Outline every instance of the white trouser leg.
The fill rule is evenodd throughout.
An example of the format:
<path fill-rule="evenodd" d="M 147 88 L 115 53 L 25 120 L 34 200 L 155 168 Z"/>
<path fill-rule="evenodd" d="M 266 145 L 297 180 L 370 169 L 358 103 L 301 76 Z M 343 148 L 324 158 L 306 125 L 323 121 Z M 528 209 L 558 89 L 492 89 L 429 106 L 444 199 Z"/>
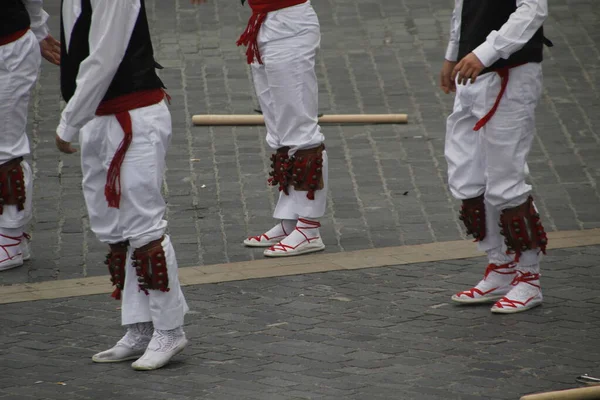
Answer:
<path fill-rule="evenodd" d="M 480 131 L 474 131 L 473 127 L 492 107 L 500 90 L 500 77 L 495 73 L 489 73 L 479 77 L 475 84 L 457 85 L 457 92 L 454 109 L 447 121 L 447 129 L 445 155 L 448 162 L 449 185 L 452 193 L 457 199 L 469 199 L 485 193 L 486 201 L 501 210 L 519 205 L 526 200 L 531 188 L 525 181 L 527 170 L 526 159 L 532 144 L 535 125 L 535 110 L 541 93 L 542 73 L 540 64 L 531 63 L 510 70 L 510 78 L 504 95 L 495 114 Z"/>
<path fill-rule="evenodd" d="M 109 208 L 104 192 L 107 178 L 107 172 L 113 156 L 123 136 L 123 132 L 119 124 L 113 116 L 97 117 L 84 126 L 80 131 L 79 139 L 80 143 L 81 162 L 83 179 L 82 184 L 83 193 L 88 213 L 91 229 L 99 240 L 104 243 L 111 244 L 117 243 L 127 240 L 123 237 L 123 232 L 119 223 L 120 214 L 124 209 Z"/>
<path fill-rule="evenodd" d="M 323 176 L 324 186 L 322 190 L 316 191 L 314 200 L 311 200 L 306 197 L 308 192 L 295 190 L 291 185 L 288 189 L 289 194 L 287 195 L 280 191 L 279 198 L 273 216 L 278 219 L 296 220 L 300 217 L 312 219 L 317 219 L 323 216 L 326 210 L 326 205 L 328 185 L 328 160 L 327 151 L 323 151 Z"/>
<path fill-rule="evenodd" d="M 527 165 L 527 158 L 533 142 L 535 127 L 535 109 L 541 96 L 542 84 L 542 70 L 540 64 L 530 63 L 510 70 L 509 81 L 504 95 L 495 114 L 482 129 L 486 158 L 486 176 L 487 180 L 486 199 L 489 203 L 501 210 L 524 204 L 531 191 L 531 186 L 526 183 Z M 500 84 L 500 77 L 493 73 L 491 78 L 483 82 L 489 84 L 480 94 L 480 103 L 491 107 L 499 90 Z"/>
<path fill-rule="evenodd" d="M 491 205 L 486 200 L 485 204 L 486 216 L 486 235 L 484 240 L 478 242 L 478 248 L 479 250 L 487 253 L 489 263 L 492 264 L 501 265 L 509 263 L 513 261 L 514 257 L 507 255 L 503 237 L 500 233 L 499 220 L 500 222 L 500 211 L 495 207 Z"/>
<path fill-rule="evenodd" d="M 0 164 L 3 164 L 15 158 L 28 155 L 30 151 L 29 142 L 26 131 L 28 108 L 31 90 L 37 79 L 41 58 L 38 41 L 32 32 L 28 32 L 23 37 L 12 43 L 0 47 Z M 26 202 L 24 210 L 20 211 L 13 205 L 4 206 L 4 210 L 0 218 L 0 227 L 7 228 L 23 228 L 32 218 L 33 175 L 27 162 L 23 161 L 22 165 L 24 174 Z"/>
<path fill-rule="evenodd" d="M 298 149 L 317 147 L 325 140 L 318 124 L 318 83 L 315 70 L 315 58 L 320 42 L 320 30 L 318 18 L 309 2 L 270 13 L 259 32 L 258 42 L 264 66 L 252 69 L 256 72 L 264 69 L 264 73 L 254 74 L 256 88 L 261 106 L 267 108 L 267 118 L 273 121 L 272 127 L 268 127 L 267 142 L 273 149 L 288 146 L 292 155 Z"/>
<path fill-rule="evenodd" d="M 458 84 L 453 110 L 446 123 L 445 156 L 448 166 L 448 182 L 451 193 L 456 199 L 464 200 L 478 197 L 485 192 L 486 179 L 485 174 L 485 155 L 480 134 L 472 130 L 479 118 L 473 112 L 474 95 L 469 88 Z"/>
<path fill-rule="evenodd" d="M 125 287 L 123 291 L 122 320 L 123 325 L 152 321 L 155 329 L 166 330 L 174 329 L 183 325 L 185 315 L 189 309 L 180 286 L 178 275 L 178 266 L 174 250 L 169 236 L 165 235 L 162 244 L 165 254 L 170 292 L 162 292 L 158 290 L 148 290 L 148 295 L 139 289 L 136 271 L 131 262 L 127 263 L 126 272 Z M 134 249 L 130 248 L 127 259 L 130 260 Z"/>
<path fill-rule="evenodd" d="M 174 250 L 166 231 L 167 223 L 163 218 L 166 207 L 161 191 L 166 155 L 171 136 L 171 119 L 166 104 L 162 103 L 130 111 L 133 130 L 133 139 L 121 167 L 121 200 L 119 209 L 109 208 L 104 195 L 106 176 L 110 162 L 123 138 L 123 130 L 114 116 L 97 117 L 81 130 L 81 142 L 84 196 L 90 217 L 91 228 L 103 243 L 116 243 L 126 240 L 130 241 L 130 252 L 164 236 L 163 244 L 168 268 L 170 292 L 146 294 L 138 292 L 136 276 L 129 256 L 123 297 L 122 318 L 125 325 L 152 320 L 157 329 L 173 329 L 183 324 L 183 316 L 188 310 L 177 276 L 177 263 Z"/>
<path fill-rule="evenodd" d="M 279 144 L 277 132 L 275 108 L 271 94 L 267 78 L 265 67 L 263 64 L 255 63 L 251 64 L 252 77 L 256 94 L 265 122 L 265 126 L 267 131 L 267 141 L 271 147 L 275 150 L 280 147 Z"/>
<path fill-rule="evenodd" d="M 316 53 L 320 44 L 320 30 L 318 18 L 311 5 L 307 3 L 270 13 L 260 31 L 258 41 L 261 54 L 264 65 L 253 65 L 253 74 L 256 92 L 264 114 L 267 128 L 267 142 L 273 150 L 283 147 L 289 147 L 291 156 L 298 150 L 317 147 L 325 140 L 318 123 L 318 84 L 315 68 Z M 318 218 L 324 215 L 326 206 L 327 186 L 327 155 L 324 151 L 323 176 L 325 185 L 324 189 L 316 192 L 314 201 L 306 198 L 307 192 L 297 192 L 290 186 L 289 195 L 281 194 L 273 218 L 295 220 L 299 217 Z"/>
<path fill-rule="evenodd" d="M 171 133 L 171 123 L 170 116 L 165 104 L 162 102 L 152 106 L 130 111 L 133 130 L 133 139 L 121 167 L 121 200 L 119 209 L 109 208 L 104 193 L 107 173 L 111 160 L 123 138 L 123 130 L 114 116 L 97 117 L 83 128 L 80 135 L 83 176 L 83 189 L 92 229 L 100 241 L 107 243 L 116 243 L 128 239 L 133 247 L 141 247 L 151 241 L 158 239 L 164 234 L 167 224 L 163 218 L 166 207 L 161 191 L 165 155 L 168 147 Z"/>
<path fill-rule="evenodd" d="M 127 325 L 146 322 L 151 322 L 152 318 L 150 310 L 150 300 L 149 296 L 139 289 L 136 270 L 131 261 L 131 257 L 134 249 L 130 245 L 127 255 L 127 263 L 125 269 L 125 283 L 122 292 L 122 302 L 121 313 L 122 325 Z"/>

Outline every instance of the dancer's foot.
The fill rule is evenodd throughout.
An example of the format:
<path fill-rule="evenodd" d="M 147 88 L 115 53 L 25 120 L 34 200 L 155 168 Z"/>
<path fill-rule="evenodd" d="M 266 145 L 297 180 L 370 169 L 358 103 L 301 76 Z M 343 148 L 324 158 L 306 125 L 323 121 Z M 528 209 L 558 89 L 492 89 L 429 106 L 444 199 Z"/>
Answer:
<path fill-rule="evenodd" d="M 297 225 L 293 232 L 279 243 L 272 246 L 263 253 L 268 257 L 284 257 L 310 253 L 324 250 L 325 246 L 320 236 L 319 227 L 321 226 L 319 222 L 303 218 L 299 218 Z"/>
<path fill-rule="evenodd" d="M 453 301 L 466 304 L 475 304 L 480 303 L 493 302 L 500 299 L 509 292 L 512 288 L 511 284 L 517 273 L 514 262 L 500 265 L 493 264 L 489 264 L 482 280 L 474 287 L 466 291 L 462 291 L 452 296 Z"/>
<path fill-rule="evenodd" d="M 269 247 L 274 245 L 278 243 L 286 237 L 293 231 L 296 224 L 296 220 L 280 220 L 282 221 L 265 233 L 259 236 L 253 236 L 248 238 L 244 240 L 244 245 L 251 247 Z"/>
<path fill-rule="evenodd" d="M 0 233 L 0 271 L 2 271 L 18 267 L 23 265 L 23 254 L 21 248 L 23 238 L 22 234 L 12 235 L 8 233 L 16 229 L 3 229 L 3 231 L 7 231 L 7 234 L 3 233 Z"/>
<path fill-rule="evenodd" d="M 172 358 L 183 350 L 188 343 L 186 336 L 182 328 L 180 327 L 172 330 L 155 330 L 151 340 L 143 356 L 132 364 L 132 368 L 136 370 L 145 371 L 159 369 L 168 363 Z"/>
<path fill-rule="evenodd" d="M 92 358 L 93 361 L 99 363 L 113 363 L 136 359 L 143 355 L 152 337 L 153 331 L 153 326 L 151 322 L 133 324 L 128 326 L 127 332 L 123 338 L 119 340 L 115 346 L 108 350 L 95 354 Z"/>
<path fill-rule="evenodd" d="M 516 313 L 528 310 L 542 304 L 543 298 L 539 279 L 541 274 L 528 272 L 523 273 L 519 271 L 512 283 L 513 289 L 498 301 L 494 305 L 490 310 L 494 313 Z"/>

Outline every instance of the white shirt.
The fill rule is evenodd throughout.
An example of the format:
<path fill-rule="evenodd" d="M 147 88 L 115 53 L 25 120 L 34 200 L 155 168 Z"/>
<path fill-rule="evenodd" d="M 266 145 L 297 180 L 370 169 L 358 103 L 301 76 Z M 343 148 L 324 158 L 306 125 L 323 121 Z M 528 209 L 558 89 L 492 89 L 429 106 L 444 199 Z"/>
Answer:
<path fill-rule="evenodd" d="M 80 65 L 76 81 L 77 86 L 74 94 L 68 102 L 62 113 L 60 122 L 56 132 L 62 140 L 70 142 L 73 138 L 85 124 L 94 118 L 96 110 L 106 93 L 124 57 L 141 8 L 140 0 L 90 0 L 92 8 L 92 15 L 89 36 L 89 46 L 90 54 Z M 81 0 L 64 0 L 62 14 L 66 45 L 68 50 L 74 25 L 81 13 Z"/>
<path fill-rule="evenodd" d="M 498 31 L 494 30 L 487 36 L 486 41 L 477 47 L 473 52 L 484 66 L 488 67 L 500 59 L 506 59 L 519 50 L 529 41 L 542 25 L 548 15 L 548 7 L 547 0 L 516 0 L 517 9 Z M 457 61 L 459 46 L 463 0 L 455 0 L 455 6 L 452 16 L 450 38 L 445 57 L 448 61 Z"/>
<path fill-rule="evenodd" d="M 42 41 L 48 36 L 49 32 L 47 25 L 47 21 L 49 16 L 43 9 L 43 0 L 22 0 L 22 1 L 28 12 L 31 21 L 30 28 L 35 35 L 38 41 Z"/>

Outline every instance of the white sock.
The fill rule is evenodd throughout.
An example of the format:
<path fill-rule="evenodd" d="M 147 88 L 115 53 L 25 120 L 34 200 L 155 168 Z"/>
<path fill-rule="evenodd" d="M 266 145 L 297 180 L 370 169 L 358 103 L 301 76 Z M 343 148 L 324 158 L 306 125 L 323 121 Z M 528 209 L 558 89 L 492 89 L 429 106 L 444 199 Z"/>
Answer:
<path fill-rule="evenodd" d="M 270 239 L 278 237 L 284 238 L 292 233 L 297 223 L 297 220 L 286 220 L 282 220 L 268 231 L 264 234 Z"/>

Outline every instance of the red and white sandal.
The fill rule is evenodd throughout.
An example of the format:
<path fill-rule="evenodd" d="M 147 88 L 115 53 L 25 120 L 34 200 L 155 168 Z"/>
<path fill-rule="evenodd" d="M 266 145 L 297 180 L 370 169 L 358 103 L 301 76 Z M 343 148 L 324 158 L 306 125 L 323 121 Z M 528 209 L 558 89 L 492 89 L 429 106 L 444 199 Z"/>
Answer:
<path fill-rule="evenodd" d="M 291 231 L 293 228 L 286 230 L 285 225 L 283 220 L 267 232 L 261 235 L 257 236 L 252 236 L 244 240 L 244 245 L 248 247 L 269 247 L 274 245 L 278 243 L 289 235 L 288 231 Z"/>
<path fill-rule="evenodd" d="M 264 255 L 268 257 L 284 257 L 293 256 L 321 251 L 326 248 L 320 236 L 319 227 L 322 225 L 318 222 L 302 218 L 298 218 L 298 223 L 294 231 L 288 236 L 280 242 L 270 247 L 264 251 Z"/>
<path fill-rule="evenodd" d="M 541 305 L 543 301 L 543 297 L 539 280 L 541 275 L 538 273 L 524 272 L 520 272 L 514 279 L 512 283 L 513 289 L 505 296 L 495 303 L 491 310 L 494 313 L 501 313 L 505 314 L 514 313 L 525 311 L 535 307 Z"/>
<path fill-rule="evenodd" d="M 475 304 L 493 302 L 500 299 L 505 295 L 510 292 L 512 283 L 517 273 L 514 262 L 500 265 L 489 264 L 485 271 L 484 278 L 474 287 L 466 291 L 459 292 L 453 295 L 451 299 L 456 302 L 466 304 Z"/>
<path fill-rule="evenodd" d="M 21 248 L 21 244 L 23 236 L 16 237 L 0 234 L 0 271 L 2 271 L 18 267 L 23 265 L 23 256 Z"/>

